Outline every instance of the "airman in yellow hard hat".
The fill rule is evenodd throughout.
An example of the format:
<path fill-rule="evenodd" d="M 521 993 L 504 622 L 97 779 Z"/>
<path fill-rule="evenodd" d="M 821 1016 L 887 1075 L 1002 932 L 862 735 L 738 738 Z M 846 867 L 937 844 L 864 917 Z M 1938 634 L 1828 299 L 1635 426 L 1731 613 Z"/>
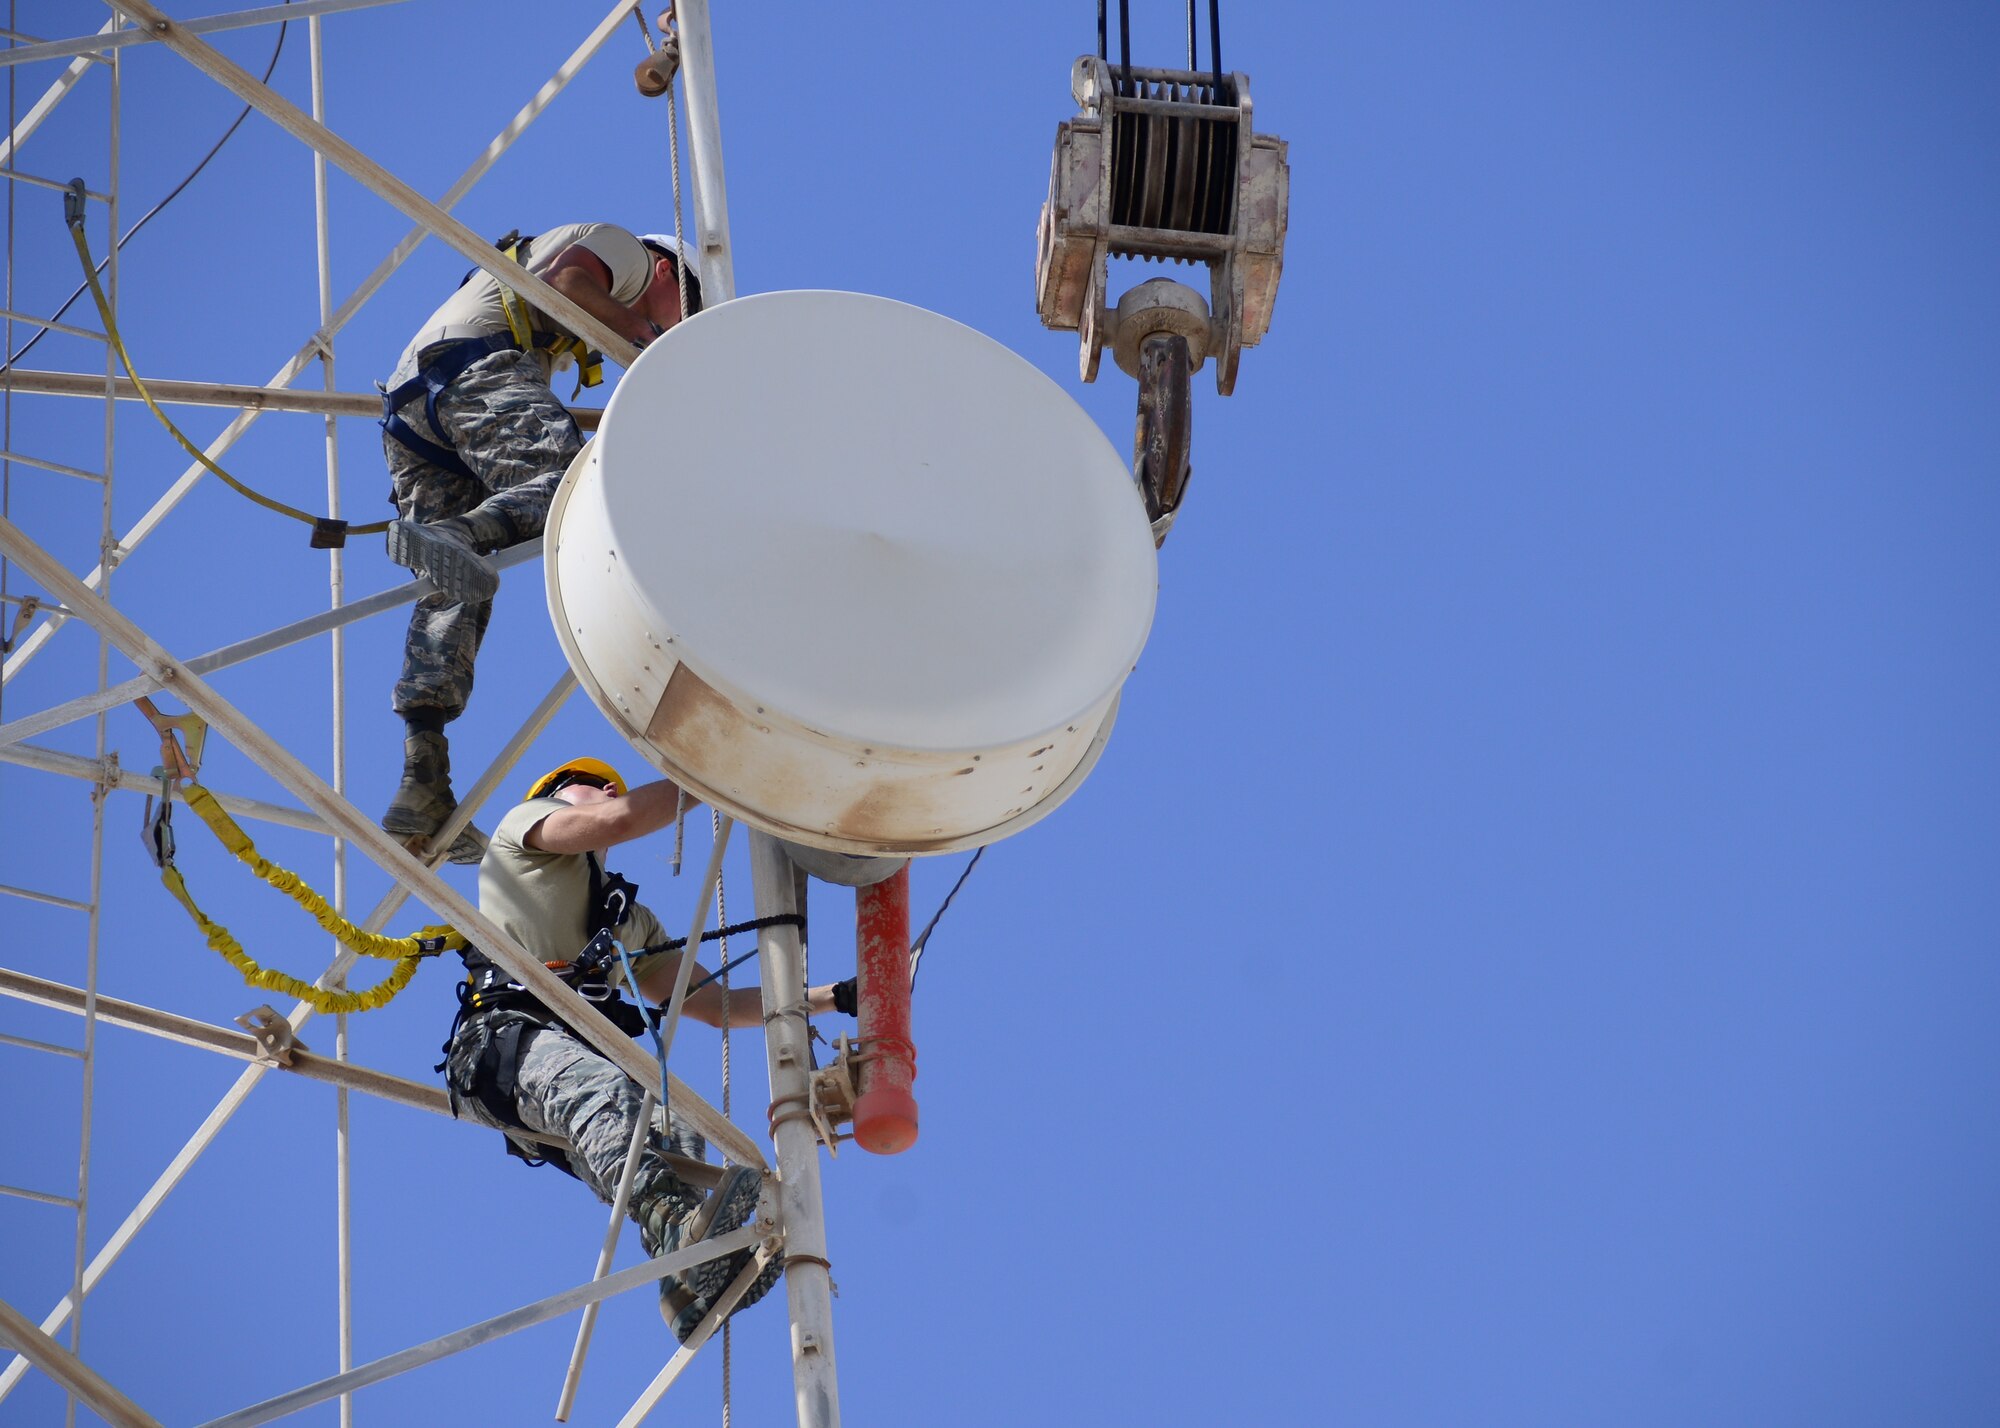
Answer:
<path fill-rule="evenodd" d="M 669 939 L 654 914 L 636 899 L 637 886 L 603 866 L 608 849 L 665 828 L 698 802 L 664 779 L 629 788 L 614 767 L 593 757 L 567 759 L 529 784 L 525 799 L 498 822 L 480 867 L 480 910 L 531 956 L 541 961 L 631 1036 L 647 1028 L 647 1011 L 622 993 L 658 1000 L 671 993 L 685 952 Z M 446 1047 L 445 1077 L 455 1111 L 509 1133 L 509 1151 L 530 1163 L 554 1162 L 611 1202 L 643 1105 L 642 1089 L 480 949 L 468 946 L 460 1013 Z M 673 1171 L 661 1150 L 700 1159 L 706 1149 L 700 1135 L 676 1115 L 647 1138 L 628 1205 L 649 1253 L 657 1256 L 739 1227 L 753 1215 L 762 1179 L 754 1169 L 734 1168 L 708 1198 Z M 661 1281 L 662 1313 L 684 1341 L 749 1259 L 742 1251 Z M 717 987 L 697 968 L 683 1007 L 689 1017 L 712 1026 L 760 1026 L 764 1015 L 758 987 Z M 808 989 L 809 1012 L 854 1011 L 852 981 Z M 743 1308 L 767 1292 L 779 1272 L 775 1263 L 738 1303 Z M 560 1140 L 558 1149 L 522 1134 Z"/>

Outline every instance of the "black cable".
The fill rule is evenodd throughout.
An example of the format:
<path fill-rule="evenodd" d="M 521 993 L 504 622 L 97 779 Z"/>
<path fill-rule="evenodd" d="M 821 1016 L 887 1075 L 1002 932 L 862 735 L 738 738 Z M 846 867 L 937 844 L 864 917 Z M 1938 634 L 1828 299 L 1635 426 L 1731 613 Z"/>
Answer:
<path fill-rule="evenodd" d="M 912 991 L 914 992 L 915 980 L 923 951 L 931 934 L 985 851 L 983 846 L 976 850 L 943 902 L 912 945 L 910 970 Z"/>
<path fill-rule="evenodd" d="M 701 942 L 717 941 L 725 937 L 775 926 L 796 926 L 803 932 L 807 922 L 801 914 L 787 913 L 753 919 L 709 930 L 701 935 Z M 636 955 L 646 955 L 683 949 L 686 945 L 686 938 L 670 938 L 665 942 L 641 947 Z"/>
<path fill-rule="evenodd" d="M 1097 0 L 1097 53 L 1101 61 L 1108 61 L 1107 16 L 1107 0 Z"/>
<path fill-rule="evenodd" d="M 114 251 L 120 250 L 155 216 L 180 194 L 203 170 L 232 136 L 252 111 L 253 106 L 246 104 L 234 121 L 193 169 L 163 198 L 129 228 L 115 244 Z M 0 373 L 10 369 L 52 330 L 46 327 L 41 329 L 20 348 L 0 363 Z M 290 21 L 281 22 L 273 54 L 260 82 L 268 83 L 281 55 Z M 87 290 L 87 284 L 80 284 L 47 321 L 58 321 Z M 108 253 L 96 266 L 100 273 L 108 264 L 112 254 Z"/>
<path fill-rule="evenodd" d="M 728 968 L 720 968 L 691 983 L 686 994 L 690 996 L 695 992 L 724 976 L 726 972 L 730 972 L 740 968 L 743 964 L 755 959 L 761 950 L 761 941 L 752 951 L 737 958 L 728 964 Z"/>
<path fill-rule="evenodd" d="M 1194 71 L 1198 62 L 1197 41 L 1197 19 L 1196 0 L 1188 0 L 1187 9 L 1187 70 Z"/>
<path fill-rule="evenodd" d="M 975 851 L 936 911 L 912 944 L 910 956 L 911 987 L 913 992 L 922 954 L 933 931 L 983 855 L 984 846 Z M 702 941 L 714 940 L 722 936 L 772 925 L 796 925 L 804 928 L 804 919 L 794 914 L 784 914 L 735 925 L 704 934 Z M 730 964 L 728 968 L 709 973 L 689 985 L 688 996 L 735 968 L 755 958 L 762 949 L 760 945 Z M 685 945 L 685 939 L 676 939 L 660 946 L 643 948 L 641 954 L 679 948 Z"/>
<path fill-rule="evenodd" d="M 1219 0 L 1209 0 L 1209 17 L 1211 36 L 1211 50 L 1212 66 L 1215 89 L 1214 102 L 1222 103 L 1222 71 L 1220 55 L 1219 16 Z"/>
<path fill-rule="evenodd" d="M 1122 77 L 1129 87 L 1131 71 L 1129 24 L 1129 0 L 1119 0 L 1120 40 Z"/>

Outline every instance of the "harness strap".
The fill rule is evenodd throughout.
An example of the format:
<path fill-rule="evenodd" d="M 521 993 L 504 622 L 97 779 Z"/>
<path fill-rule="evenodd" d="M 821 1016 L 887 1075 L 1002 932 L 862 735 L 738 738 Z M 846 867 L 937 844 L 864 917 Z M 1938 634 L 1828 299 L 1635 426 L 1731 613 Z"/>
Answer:
<path fill-rule="evenodd" d="M 558 357 L 570 354 L 578 363 L 578 390 L 599 385 L 602 379 L 602 355 L 591 350 L 585 342 L 568 334 L 534 330 L 529 320 L 527 305 L 513 289 L 496 279 L 504 315 L 515 344 L 521 350 L 543 349 Z M 502 245 L 502 252 L 511 260 L 525 266 L 533 238 Z"/>
<path fill-rule="evenodd" d="M 422 435 L 400 415 L 400 409 L 421 390 L 425 396 L 425 415 L 434 431 L 443 432 L 436 405 L 439 396 L 474 363 L 498 350 L 545 351 L 556 357 L 572 355 L 578 363 L 578 390 L 599 385 L 602 380 L 602 357 L 581 340 L 566 333 L 536 329 L 531 325 L 528 306 L 513 289 L 495 279 L 509 332 L 459 339 L 433 347 L 412 378 L 384 391 L 383 430 L 413 454 L 445 470 L 475 481 L 480 479 L 457 452 Z M 495 245 L 510 259 L 525 266 L 534 239 L 510 234 Z M 472 270 L 460 284 L 470 280 L 477 270 Z"/>
<path fill-rule="evenodd" d="M 483 337 L 470 337 L 432 347 L 414 376 L 383 393 L 384 413 L 381 423 L 383 430 L 415 455 L 450 472 L 475 481 L 480 479 L 456 452 L 423 436 L 400 415 L 401 408 L 422 391 L 426 416 L 434 431 L 444 431 L 436 407 L 438 397 L 472 365 L 492 353 L 516 348 L 510 335 L 496 334 Z"/>
<path fill-rule="evenodd" d="M 557 351 L 558 335 L 534 330 L 525 346 L 510 333 L 466 338 L 436 345 L 413 377 L 383 392 L 383 414 L 380 423 L 383 430 L 411 453 L 436 466 L 475 482 L 481 479 L 455 450 L 428 439 L 401 416 L 401 409 L 421 391 L 424 395 L 424 412 L 434 432 L 445 430 L 437 412 L 437 399 L 473 364 L 494 352 L 542 347 Z M 579 378 L 582 386 L 595 386 L 599 378 Z"/>
<path fill-rule="evenodd" d="M 447 1076 L 450 1091 L 476 1101 L 497 1123 L 526 1131 L 516 1110 L 520 1062 L 526 1040 L 538 1029 L 560 1029 L 575 1037 L 575 1029 L 475 945 L 465 942 L 459 949 L 469 973 L 458 989 L 459 1010 L 445 1044 L 445 1059 L 437 1069 L 448 1069 L 460 1037 L 471 1039 L 458 1073 L 468 1079 L 462 1086 Z M 590 941 L 569 962 L 544 964 L 628 1036 L 640 1036 L 648 1026 L 646 1010 L 621 996 L 606 974 L 617 953 L 613 930 L 627 921 L 639 890 L 630 880 L 604 870 L 594 854 L 587 854 Z M 552 1164 L 574 1176 L 575 1172 L 562 1156 L 549 1156 L 510 1135 L 507 1151 L 531 1165 Z M 414 383 L 404 383 L 388 399 L 406 401 L 416 392 Z"/>
<path fill-rule="evenodd" d="M 480 1076 L 476 1091 L 483 1103 L 501 1119 L 518 1124 L 518 1119 L 513 1111 L 518 1087 L 518 1075 L 525 1022 L 510 1020 L 494 1036 L 482 1061 L 491 1063 L 491 1072 Z"/>
<path fill-rule="evenodd" d="M 469 1095 L 499 1125 L 530 1133 L 516 1111 L 520 1067 L 528 1038 L 543 1028 L 543 1023 L 520 1016 L 494 1017 L 499 1026 L 473 1024 L 467 1034 L 480 1037 L 478 1052 L 467 1072 L 470 1084 L 460 1085 L 450 1078 L 446 1079 L 455 1114 L 459 1095 Z M 550 1164 L 573 1176 L 577 1174 L 562 1154 L 551 1154 L 538 1144 L 502 1131 L 507 1153 L 531 1166 Z M 446 1043 L 447 1057 L 460 1029 L 463 1022 L 455 1024 L 453 1038 Z"/>

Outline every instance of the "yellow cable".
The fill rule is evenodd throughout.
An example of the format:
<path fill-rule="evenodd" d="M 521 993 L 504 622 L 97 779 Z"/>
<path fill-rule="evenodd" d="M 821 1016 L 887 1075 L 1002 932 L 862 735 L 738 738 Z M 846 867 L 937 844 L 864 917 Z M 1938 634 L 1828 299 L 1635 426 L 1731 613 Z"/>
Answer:
<path fill-rule="evenodd" d="M 70 223 L 73 240 L 109 342 L 145 404 L 185 451 L 232 489 L 261 506 L 337 536 L 336 546 L 348 536 L 380 533 L 388 530 L 388 520 L 356 525 L 314 515 L 261 494 L 228 473 L 202 451 L 165 414 L 135 370 L 97 276 L 80 219 Z"/>
<path fill-rule="evenodd" d="M 370 1010 L 386 1004 L 410 981 L 420 960 L 444 950 L 458 951 L 465 945 L 464 937 L 447 925 L 432 925 L 406 937 L 392 938 L 365 931 L 341 916 L 317 892 L 292 873 L 261 857 L 251 840 L 204 787 L 191 783 L 181 792 L 188 807 L 200 817 L 230 853 L 250 867 L 257 876 L 290 896 L 342 945 L 362 955 L 397 962 L 388 977 L 379 985 L 361 992 L 332 992 L 256 963 L 227 929 L 212 921 L 193 900 L 178 869 L 169 864 L 162 869 L 162 881 L 203 932 L 207 945 L 237 969 L 251 986 L 295 996 L 323 1013 L 348 1013 Z"/>
<path fill-rule="evenodd" d="M 401 959 L 382 983 L 364 991 L 339 992 L 326 990 L 275 969 L 263 968 L 252 960 L 228 930 L 210 920 L 192 900 L 178 870 L 170 865 L 162 869 L 162 882 L 184 907 L 204 934 L 206 943 L 239 971 L 250 986 L 296 997 L 323 1014 L 342 1014 L 369 1011 L 386 1004 L 411 980 L 421 956 L 414 955 Z"/>

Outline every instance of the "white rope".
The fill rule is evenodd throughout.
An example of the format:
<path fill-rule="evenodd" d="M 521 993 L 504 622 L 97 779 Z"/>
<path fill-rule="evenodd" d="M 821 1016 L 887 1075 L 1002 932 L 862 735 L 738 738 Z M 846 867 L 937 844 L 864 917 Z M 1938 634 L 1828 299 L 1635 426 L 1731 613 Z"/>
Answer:
<path fill-rule="evenodd" d="M 668 112 L 676 267 L 681 315 L 686 318 L 688 305 L 687 247 L 684 235 L 680 170 L 680 146 L 678 137 L 679 71 L 680 52 L 677 30 L 671 28 L 675 18 L 673 6 L 669 5 L 659 18 L 664 44 L 671 47 L 675 64 L 667 82 Z M 655 45 L 652 33 L 647 27 L 639 7 L 635 4 L 633 13 L 650 51 L 657 53 L 663 46 Z"/>
<path fill-rule="evenodd" d="M 688 317 L 688 249 L 684 239 L 678 130 L 679 84 L 679 49 L 677 33 L 668 33 L 667 40 L 674 48 L 676 61 L 674 75 L 669 81 L 667 94 L 670 146 L 676 267 L 681 317 Z M 673 11 L 671 5 L 661 17 L 663 26 L 673 20 Z"/>

